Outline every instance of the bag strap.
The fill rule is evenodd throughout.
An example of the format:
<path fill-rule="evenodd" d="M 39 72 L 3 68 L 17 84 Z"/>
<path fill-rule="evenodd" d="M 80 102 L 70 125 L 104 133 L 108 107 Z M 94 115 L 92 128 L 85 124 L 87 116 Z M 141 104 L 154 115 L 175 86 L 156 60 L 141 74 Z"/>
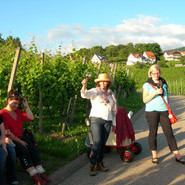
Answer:
<path fill-rule="evenodd" d="M 162 95 L 160 95 L 164 102 L 168 110 L 170 110 L 170 108 L 166 101 Z M 149 83 L 153 88 L 157 90 L 157 87 L 150 83 Z"/>

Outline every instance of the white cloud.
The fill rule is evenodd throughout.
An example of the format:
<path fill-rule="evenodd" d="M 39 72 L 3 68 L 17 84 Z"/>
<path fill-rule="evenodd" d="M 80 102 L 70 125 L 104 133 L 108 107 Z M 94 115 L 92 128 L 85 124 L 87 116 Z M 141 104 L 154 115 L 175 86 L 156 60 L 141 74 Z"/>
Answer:
<path fill-rule="evenodd" d="M 66 49 L 69 45 L 71 49 L 71 43 L 73 42 L 76 48 L 87 48 L 100 45 L 104 47 L 113 44 L 115 45 L 120 44 L 126 44 L 130 42 L 134 43 L 152 43 L 156 42 L 160 44 L 161 48 L 164 50 L 185 46 L 185 25 L 177 25 L 173 24 L 163 25 L 161 19 L 154 17 L 142 15 L 138 15 L 137 17 L 125 20 L 121 24 L 113 26 L 97 27 L 92 27 L 88 29 L 85 28 L 81 25 L 59 25 L 55 28 L 48 30 L 48 33 L 44 42 L 48 42 L 52 47 L 56 47 L 63 43 L 62 46 Z M 43 40 L 43 36 L 38 44 L 41 46 Z"/>

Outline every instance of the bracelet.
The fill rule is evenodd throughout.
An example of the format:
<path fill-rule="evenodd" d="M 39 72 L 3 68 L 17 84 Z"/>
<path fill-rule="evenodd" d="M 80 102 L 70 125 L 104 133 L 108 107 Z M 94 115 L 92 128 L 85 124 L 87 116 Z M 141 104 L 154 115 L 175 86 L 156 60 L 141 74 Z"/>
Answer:
<path fill-rule="evenodd" d="M 29 107 L 27 106 L 28 107 L 23 107 L 26 109 Z"/>

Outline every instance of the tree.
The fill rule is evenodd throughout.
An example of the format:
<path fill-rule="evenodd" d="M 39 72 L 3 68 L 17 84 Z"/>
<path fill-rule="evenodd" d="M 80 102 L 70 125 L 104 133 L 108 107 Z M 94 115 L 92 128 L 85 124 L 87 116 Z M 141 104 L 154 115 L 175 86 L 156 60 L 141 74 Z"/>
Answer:
<path fill-rule="evenodd" d="M 104 48 L 103 50 L 102 46 L 95 46 L 90 49 L 91 55 L 92 57 L 94 54 L 98 54 L 99 56 L 99 54 L 104 55 Z"/>
<path fill-rule="evenodd" d="M 0 44 L 3 44 L 4 43 L 4 39 L 2 38 L 2 34 L 0 32 Z"/>
<path fill-rule="evenodd" d="M 14 38 L 12 36 L 8 36 L 5 41 L 5 42 L 7 45 L 11 45 L 15 48 L 20 47 L 22 48 L 21 42 L 19 38 L 18 37 Z"/>
<path fill-rule="evenodd" d="M 185 56 L 181 56 L 180 62 L 183 64 L 185 64 Z"/>
<path fill-rule="evenodd" d="M 106 47 L 105 50 L 105 54 L 107 58 L 117 57 L 116 56 L 118 55 L 118 51 L 116 46 L 112 45 L 110 45 Z"/>

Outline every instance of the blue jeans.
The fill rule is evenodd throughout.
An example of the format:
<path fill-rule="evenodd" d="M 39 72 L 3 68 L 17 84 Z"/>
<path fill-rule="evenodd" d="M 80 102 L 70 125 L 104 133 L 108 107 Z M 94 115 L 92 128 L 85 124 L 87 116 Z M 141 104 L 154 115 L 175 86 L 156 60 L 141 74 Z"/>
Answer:
<path fill-rule="evenodd" d="M 17 181 L 16 172 L 16 156 L 14 147 L 13 147 L 8 144 L 7 145 L 6 144 L 8 153 L 7 157 L 6 154 L 5 150 L 1 147 L 0 148 L 0 185 L 4 185 L 4 171 L 5 165 L 6 163 L 7 173 L 7 182 L 10 183 L 14 181 Z"/>
<path fill-rule="evenodd" d="M 0 184 L 2 185 L 6 184 L 4 182 L 4 169 L 6 162 L 6 153 L 4 149 L 3 150 L 2 146 L 0 146 Z"/>
<path fill-rule="evenodd" d="M 101 163 L 103 162 L 103 158 L 105 145 L 109 135 L 112 123 L 112 121 L 102 120 L 104 119 L 93 117 L 91 117 L 91 130 L 94 144 L 93 145 L 91 149 L 90 162 L 91 165 L 95 165 L 97 163 Z"/>
<path fill-rule="evenodd" d="M 6 162 L 7 174 L 7 182 L 10 183 L 14 181 L 17 181 L 16 170 L 16 153 L 14 147 L 10 146 L 12 145 L 7 145 L 7 148 L 8 154 Z"/>

